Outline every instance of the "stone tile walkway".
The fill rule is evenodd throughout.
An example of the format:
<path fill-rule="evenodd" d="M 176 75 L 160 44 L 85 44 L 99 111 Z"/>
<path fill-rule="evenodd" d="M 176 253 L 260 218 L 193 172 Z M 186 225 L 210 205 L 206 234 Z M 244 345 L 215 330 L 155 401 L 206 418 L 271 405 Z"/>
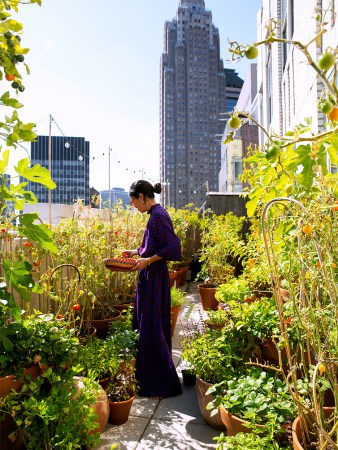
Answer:
<path fill-rule="evenodd" d="M 156 400 L 137 396 L 133 403 L 129 419 L 125 424 L 118 426 L 108 424 L 105 430 L 101 435 L 101 441 L 95 450 L 110 450 L 112 445 L 116 442 L 119 450 L 160 450 L 164 449 L 177 450 L 193 450 L 216 449 L 216 444 L 213 438 L 221 433 L 207 424 L 200 414 L 195 386 L 188 387 L 182 384 L 183 394 L 179 396 L 160 400 Z M 178 339 L 182 331 L 181 326 L 188 318 L 198 321 L 203 313 L 197 288 L 197 283 L 193 282 L 185 285 L 183 289 L 187 291 L 188 305 L 184 306 L 177 323 L 173 340 L 173 356 L 179 376 L 182 382 L 180 366 L 181 360 L 181 352 Z"/>

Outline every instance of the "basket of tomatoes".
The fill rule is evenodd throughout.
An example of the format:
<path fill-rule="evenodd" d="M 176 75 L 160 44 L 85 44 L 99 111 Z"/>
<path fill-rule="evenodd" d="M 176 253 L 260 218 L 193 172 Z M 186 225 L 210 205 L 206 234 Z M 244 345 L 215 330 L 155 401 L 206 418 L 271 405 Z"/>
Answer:
<path fill-rule="evenodd" d="M 115 257 L 111 258 L 108 258 L 104 259 L 104 263 L 106 268 L 112 271 L 126 272 L 131 270 L 137 264 L 137 260 L 133 258 L 123 257 Z"/>

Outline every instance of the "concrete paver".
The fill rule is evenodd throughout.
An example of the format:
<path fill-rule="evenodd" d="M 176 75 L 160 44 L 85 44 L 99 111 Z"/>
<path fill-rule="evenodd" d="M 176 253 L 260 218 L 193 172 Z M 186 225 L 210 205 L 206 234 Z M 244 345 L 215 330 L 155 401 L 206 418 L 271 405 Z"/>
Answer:
<path fill-rule="evenodd" d="M 209 426 L 202 417 L 199 410 L 195 386 L 185 386 L 182 381 L 182 395 L 158 400 L 137 396 L 133 403 L 128 421 L 124 425 L 116 426 L 108 424 L 101 436 L 100 444 L 94 450 L 109 450 L 115 442 L 120 450 L 160 450 L 164 449 L 177 450 L 193 450 L 216 449 L 216 444 L 213 438 L 221 432 Z M 173 357 L 181 382 L 180 361 L 181 351 L 179 345 L 179 337 L 182 333 L 182 324 L 188 319 L 198 322 L 203 314 L 197 289 L 197 283 L 190 283 L 184 287 L 187 291 L 187 299 L 189 304 L 182 309 L 173 338 Z"/>

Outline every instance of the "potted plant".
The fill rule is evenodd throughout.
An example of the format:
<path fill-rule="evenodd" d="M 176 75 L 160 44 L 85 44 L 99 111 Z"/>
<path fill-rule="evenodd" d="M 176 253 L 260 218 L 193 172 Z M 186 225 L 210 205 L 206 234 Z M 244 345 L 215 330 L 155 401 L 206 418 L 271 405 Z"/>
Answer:
<path fill-rule="evenodd" d="M 226 283 L 220 284 L 217 288 L 215 296 L 220 303 L 220 305 L 226 304 L 231 300 L 240 301 L 244 301 L 245 297 L 250 293 L 249 285 L 246 279 L 240 276 L 238 277 L 234 277 L 229 279 Z"/>
<path fill-rule="evenodd" d="M 111 378 L 106 388 L 105 388 L 109 402 L 110 409 L 109 416 L 109 422 L 116 425 L 120 425 L 124 423 L 128 420 L 129 415 L 132 404 L 138 390 L 138 385 L 135 374 L 135 367 L 131 364 L 125 364 L 114 377 Z"/>
<path fill-rule="evenodd" d="M 224 380 L 220 383 L 211 387 L 208 392 L 215 394 L 215 400 L 208 405 L 208 409 L 216 408 L 220 408 L 222 420 L 226 427 L 228 436 L 233 436 L 240 432 L 250 432 L 249 422 L 259 426 L 260 434 L 266 434 L 268 430 L 266 424 L 269 422 L 273 424 L 286 425 L 291 423 L 297 415 L 297 407 L 292 398 L 284 379 L 275 371 L 259 367 L 250 367 L 247 373 Z"/>
<path fill-rule="evenodd" d="M 3 326 L 2 331 L 3 335 L 8 336 L 8 340 L 0 340 L 0 382 L 0 397 L 6 396 L 10 389 L 14 389 L 19 391 L 22 387 L 26 378 L 33 379 L 40 375 L 42 371 L 50 367 L 55 371 L 62 372 L 71 366 L 76 359 L 79 343 L 78 339 L 74 336 L 74 330 L 69 329 L 66 323 L 58 320 L 51 314 L 42 314 L 36 313 L 24 319 L 24 318 L 17 322 L 11 322 Z"/>
<path fill-rule="evenodd" d="M 227 310 L 223 309 L 219 309 L 217 310 L 209 310 L 206 312 L 207 316 L 205 320 L 206 326 L 212 329 L 216 328 L 220 329 L 224 327 L 226 323 L 229 318 L 229 313 Z"/>
<path fill-rule="evenodd" d="M 98 384 L 88 379 L 74 379 L 72 371 L 68 371 L 61 375 L 55 373 L 52 369 L 48 369 L 44 374 L 33 382 L 27 383 L 24 389 L 20 393 L 10 392 L 3 400 L 1 404 L 1 411 L 0 426 L 6 422 L 7 439 L 1 441 L 1 445 L 8 449 L 17 448 L 33 449 L 48 448 L 66 448 L 72 450 L 78 449 L 83 447 L 92 448 L 98 445 L 100 435 L 107 423 L 109 410 L 107 396 Z"/>

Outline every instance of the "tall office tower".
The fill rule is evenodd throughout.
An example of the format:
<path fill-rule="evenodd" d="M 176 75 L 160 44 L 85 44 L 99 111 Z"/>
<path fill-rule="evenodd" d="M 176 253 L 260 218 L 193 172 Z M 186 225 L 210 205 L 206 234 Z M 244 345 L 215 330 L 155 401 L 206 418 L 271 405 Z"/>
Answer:
<path fill-rule="evenodd" d="M 226 77 L 220 54 L 219 32 L 212 22 L 212 12 L 205 9 L 205 0 L 181 0 L 175 17 L 171 22 L 166 22 L 164 28 L 164 51 L 161 58 L 160 69 L 160 171 L 163 190 L 161 201 L 163 205 L 179 208 L 189 203 L 194 203 L 198 208 L 204 202 L 206 190 L 214 191 L 218 190 L 218 173 L 220 169 L 220 144 L 215 136 L 223 133 L 224 123 L 220 122 L 220 113 L 226 112 Z"/>
<path fill-rule="evenodd" d="M 89 161 L 90 147 L 89 142 L 82 137 L 75 137 L 51 136 L 51 148 L 49 148 L 49 136 L 38 136 L 37 140 L 31 144 L 31 165 L 38 164 L 49 169 L 49 155 L 51 158 L 51 173 L 53 181 L 58 185 L 52 192 L 52 203 L 56 203 L 72 205 L 78 200 L 82 200 L 85 205 L 90 205 L 89 172 Z M 49 203 L 49 190 L 39 184 L 30 182 L 28 188 L 35 193 L 39 203 Z"/>

